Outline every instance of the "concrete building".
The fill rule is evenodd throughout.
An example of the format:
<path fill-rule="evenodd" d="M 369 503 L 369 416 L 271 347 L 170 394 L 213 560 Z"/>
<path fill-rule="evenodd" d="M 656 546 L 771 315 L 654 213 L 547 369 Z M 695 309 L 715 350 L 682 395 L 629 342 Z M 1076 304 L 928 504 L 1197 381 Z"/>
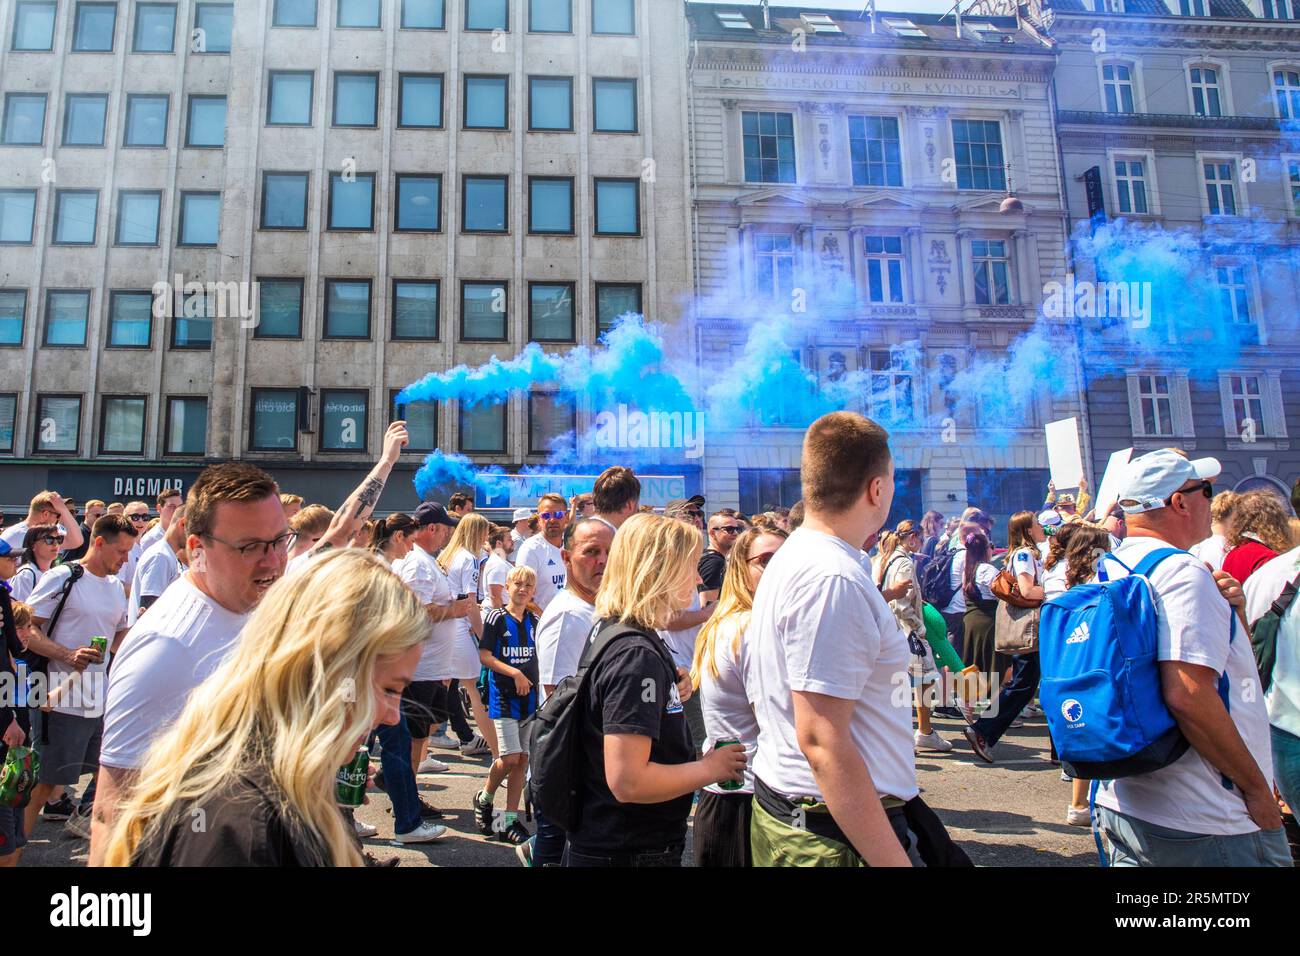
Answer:
<path fill-rule="evenodd" d="M 999 517 L 1041 501 L 1048 478 L 1043 424 L 1081 413 L 1072 335 L 1065 321 L 1044 325 L 1055 381 L 1031 384 L 1027 409 L 1008 414 L 1009 403 L 964 386 L 971 372 L 1002 383 L 1008 347 L 1036 324 L 1045 284 L 1064 275 L 1064 214 L 1051 95 L 1055 53 L 1048 38 L 1011 16 L 953 16 L 876 11 L 876 15 L 787 6 L 757 7 L 689 3 L 691 45 L 689 88 L 697 247 L 698 338 L 702 369 L 714 373 L 731 365 L 746 337 L 746 323 L 735 318 L 744 303 L 768 299 L 774 315 L 788 314 L 789 343 L 819 388 L 857 374 L 863 385 L 856 408 L 890 428 L 896 468 L 896 503 L 891 522 L 933 508 L 950 516 L 972 501 Z M 737 504 L 744 512 L 797 499 L 801 427 L 772 406 L 724 444 L 711 435 L 706 454 L 705 492 L 710 504 Z M 791 314 L 795 278 L 810 287 L 806 315 Z M 1019 201 L 1002 206 L 1011 189 Z"/>
<path fill-rule="evenodd" d="M 285 0 L 169 3 L 20 0 L 0 6 L 0 97 L 4 105 L 0 141 L 0 307 L 0 504 L 11 511 L 44 486 L 84 499 L 134 497 L 167 482 L 188 485 L 205 461 L 244 458 L 266 465 L 287 489 L 327 502 L 341 498 L 377 458 L 397 390 L 432 370 L 512 356 L 531 340 L 557 350 L 595 341 L 600 329 L 629 309 L 673 323 L 691 283 L 683 93 L 686 48 L 680 11 L 666 17 L 653 0 Z M 407 406 L 413 444 L 381 508 L 414 507 L 409 474 L 435 446 L 512 469 L 544 461 L 549 440 L 589 413 L 540 393 L 478 408 Z"/>
<path fill-rule="evenodd" d="M 1290 441 L 1300 428 L 1300 141 L 1295 132 L 1300 106 L 1300 10 L 1287 0 L 1053 0 L 1031 14 L 1049 28 L 1061 54 L 1055 84 L 1059 102 L 1059 127 L 1071 228 L 1087 231 L 1089 221 L 1124 219 L 1148 229 L 1153 238 L 1189 233 L 1203 254 L 1194 281 L 1173 296 L 1194 307 L 1180 312 L 1180 302 L 1156 301 L 1155 325 L 1141 328 L 1121 321 L 1099 333 L 1099 347 L 1085 356 L 1093 470 L 1099 475 L 1111 453 L 1131 446 L 1136 453 L 1176 444 L 1195 456 L 1214 455 L 1225 465 L 1218 487 L 1288 491 L 1300 472 L 1300 452 Z M 1080 282 L 1097 279 L 1094 260 L 1083 254 L 1073 264 Z M 1116 371 L 1114 355 L 1134 356 Z M 1158 351 L 1150 348 L 1153 329 L 1161 335 Z"/>

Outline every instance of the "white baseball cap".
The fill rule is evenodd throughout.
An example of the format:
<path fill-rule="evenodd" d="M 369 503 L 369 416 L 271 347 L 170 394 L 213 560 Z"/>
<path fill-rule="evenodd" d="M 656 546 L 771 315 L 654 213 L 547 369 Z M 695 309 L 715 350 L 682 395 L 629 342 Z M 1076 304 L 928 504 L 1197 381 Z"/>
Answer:
<path fill-rule="evenodd" d="M 532 518 L 534 514 L 533 510 L 526 508 L 517 508 L 513 511 L 512 524 L 524 520 L 528 520 Z"/>
<path fill-rule="evenodd" d="M 1221 463 L 1213 457 L 1190 460 L 1169 449 L 1162 449 L 1141 456 L 1130 462 L 1119 491 L 1118 501 L 1125 514 L 1137 514 L 1165 507 L 1167 499 L 1189 481 L 1211 479 L 1221 473 Z"/>
<path fill-rule="evenodd" d="M 1064 524 L 1064 520 L 1057 510 L 1050 509 L 1038 514 L 1038 522 L 1049 535 L 1057 528 Z"/>

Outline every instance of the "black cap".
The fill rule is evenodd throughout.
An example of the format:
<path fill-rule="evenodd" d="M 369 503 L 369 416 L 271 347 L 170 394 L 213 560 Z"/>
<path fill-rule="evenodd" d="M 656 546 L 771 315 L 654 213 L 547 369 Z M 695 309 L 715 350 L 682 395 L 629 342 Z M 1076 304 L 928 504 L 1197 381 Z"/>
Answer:
<path fill-rule="evenodd" d="M 705 498 L 701 495 L 697 494 L 686 499 L 687 504 L 696 505 L 702 507 L 705 505 Z"/>
<path fill-rule="evenodd" d="M 422 502 L 415 511 L 414 518 L 418 526 L 425 526 L 439 524 L 451 527 L 455 527 L 457 523 L 447 512 L 442 504 L 435 502 Z"/>

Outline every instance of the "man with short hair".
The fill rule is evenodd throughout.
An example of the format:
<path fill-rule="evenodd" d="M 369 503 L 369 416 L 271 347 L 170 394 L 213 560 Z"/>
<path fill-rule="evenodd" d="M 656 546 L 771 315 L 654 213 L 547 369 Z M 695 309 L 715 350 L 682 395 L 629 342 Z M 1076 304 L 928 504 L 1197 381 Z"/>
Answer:
<path fill-rule="evenodd" d="M 169 488 L 160 492 L 157 496 L 156 503 L 160 520 L 153 528 L 143 534 L 140 541 L 141 554 L 149 550 L 154 544 L 163 539 L 177 511 L 183 504 L 183 499 L 179 489 Z"/>
<path fill-rule="evenodd" d="M 474 510 L 474 501 L 471 496 L 460 492 L 456 492 L 451 495 L 447 509 L 449 514 L 456 518 L 460 518 Z"/>
<path fill-rule="evenodd" d="M 247 618 L 271 586 L 284 574 L 290 536 L 274 478 L 250 463 L 233 462 L 207 467 L 188 491 L 183 522 L 189 569 L 163 591 L 134 625 L 120 655 L 114 660 L 109 683 L 92 837 L 91 865 L 99 861 L 120 795 L 141 768 L 150 745 L 173 724 L 191 694 L 226 658 Z"/>
<path fill-rule="evenodd" d="M 128 616 L 129 624 L 134 625 L 139 618 L 185 570 L 184 562 L 186 534 L 183 505 L 173 509 L 170 526 L 164 536 L 145 551 L 137 565 L 131 587 Z"/>
<path fill-rule="evenodd" d="M 286 521 L 291 521 L 294 516 L 301 510 L 304 505 L 305 501 L 303 497 L 299 495 L 287 493 L 281 493 L 280 500 L 283 508 Z"/>
<path fill-rule="evenodd" d="M 129 592 L 130 587 L 134 579 L 135 568 L 143 552 L 141 545 L 141 539 L 145 532 L 147 523 L 149 519 L 149 507 L 146 502 L 137 500 L 127 504 L 123 513 L 136 532 L 137 536 L 126 565 L 123 567 L 120 579 Z"/>
<path fill-rule="evenodd" d="M 106 513 L 106 504 L 100 499 L 91 499 L 86 502 L 83 517 L 79 526 L 82 536 L 82 541 L 80 545 L 72 549 L 65 548 L 60 554 L 59 559 L 62 564 L 78 560 L 84 557 L 91 541 L 91 531 L 96 521 Z"/>
<path fill-rule="evenodd" d="M 63 529 L 65 550 L 79 549 L 85 539 L 80 526 L 67 506 L 64 500 L 56 491 L 42 491 L 31 499 L 27 516 L 17 523 L 5 529 L 0 539 L 9 544 L 12 549 L 21 550 L 28 527 L 43 524 L 57 524 Z"/>
<path fill-rule="evenodd" d="M 601 473 L 595 481 L 592 492 L 595 510 L 594 517 L 616 531 L 632 515 L 638 512 L 641 489 L 641 483 L 631 468 L 620 466 L 612 466 Z"/>
<path fill-rule="evenodd" d="M 537 576 L 537 586 L 534 601 L 540 613 L 565 586 L 566 574 L 561 545 L 565 528 L 568 523 L 565 498 L 557 493 L 549 492 L 541 496 L 538 503 L 539 532 L 521 545 L 516 557 L 516 564 L 526 564 L 533 568 Z"/>
<path fill-rule="evenodd" d="M 106 507 L 106 513 L 109 514 L 120 515 L 124 513 L 125 505 L 120 502 L 111 502 Z"/>
<path fill-rule="evenodd" d="M 733 509 L 723 509 L 710 516 L 708 523 L 708 545 L 702 554 L 698 565 L 701 599 L 705 605 L 717 601 L 725 574 L 726 560 L 743 529 Z"/>
<path fill-rule="evenodd" d="M 532 534 L 530 526 L 536 514 L 529 508 L 515 508 L 512 514 L 512 529 L 510 535 L 511 547 L 506 559 L 512 564 L 516 563 L 519 548 Z"/>
<path fill-rule="evenodd" d="M 1159 770 L 1100 783 L 1096 795 L 1097 823 L 1107 838 L 1112 866 L 1292 866 L 1291 859 L 1273 789 L 1273 770 L 1268 713 L 1258 691 L 1259 677 L 1248 634 L 1231 632 L 1232 611 L 1209 568 L 1190 554 L 1174 554 L 1161 561 L 1146 576 L 1154 598 L 1158 631 L 1157 654 L 1164 702 L 1191 747 L 1177 760 Z M 1151 553 L 1164 548 L 1187 549 L 1207 537 L 1210 527 L 1212 481 L 1222 470 L 1213 457 L 1191 461 L 1169 448 L 1135 458 L 1126 469 L 1118 500 L 1127 517 L 1128 536 L 1104 567 L 1108 579 L 1121 578 Z M 1221 695 L 1221 675 L 1226 675 L 1226 701 Z"/>

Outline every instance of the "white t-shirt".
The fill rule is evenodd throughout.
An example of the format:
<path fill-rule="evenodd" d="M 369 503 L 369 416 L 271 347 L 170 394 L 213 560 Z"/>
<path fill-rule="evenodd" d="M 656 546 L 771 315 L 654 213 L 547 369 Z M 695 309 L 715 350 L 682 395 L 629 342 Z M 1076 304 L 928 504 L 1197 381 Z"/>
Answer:
<path fill-rule="evenodd" d="M 142 553 L 146 552 L 155 544 L 163 538 L 167 530 L 160 521 L 139 537 L 139 543 Z"/>
<path fill-rule="evenodd" d="M 137 538 L 130 551 L 127 559 L 116 576 L 125 584 L 130 585 L 134 580 L 135 570 L 143 555 L 143 551 L 141 547 L 139 538 Z"/>
<path fill-rule="evenodd" d="M 1207 666 L 1220 675 L 1226 670 L 1229 681 L 1229 714 L 1266 780 L 1272 781 L 1273 770 L 1267 709 L 1258 694 L 1258 674 L 1249 639 L 1237 623 L 1235 638 L 1229 644 L 1230 608 L 1204 564 L 1190 555 L 1174 555 L 1161 562 L 1150 575 L 1158 620 L 1158 659 Z M 1110 809 L 1159 826 L 1202 835 L 1233 835 L 1257 832 L 1238 789 L 1225 789 L 1220 773 L 1191 748 L 1176 763 L 1155 772 L 1100 783 L 1096 802 Z M 1152 537 L 1128 537 L 1114 555 L 1128 567 L 1134 567 L 1150 552 L 1170 545 Z M 1104 561 L 1105 577 L 1115 581 L 1128 573 L 1115 561 Z"/>
<path fill-rule="evenodd" d="M 309 560 L 319 552 L 315 551 L 307 551 L 292 558 L 287 562 L 284 574 L 286 577 L 304 567 Z"/>
<path fill-rule="evenodd" d="M 521 545 L 515 559 L 515 564 L 526 564 L 533 568 L 537 576 L 537 586 L 534 600 L 540 609 L 544 609 L 565 585 L 566 569 L 563 561 L 561 548 L 551 544 L 541 533 L 530 538 Z"/>
<path fill-rule="evenodd" d="M 1036 544 L 1039 554 L 1040 562 L 1045 562 L 1050 550 L 1051 542 L 1050 538 Z"/>
<path fill-rule="evenodd" d="M 1271 725 L 1300 737 L 1300 597 L 1283 618 L 1277 634 L 1276 655 L 1271 685 L 1265 699 Z M 1296 548 L 1273 559 L 1255 571 L 1244 585 L 1247 618 L 1253 626 L 1269 609 L 1271 604 L 1282 592 L 1286 585 L 1300 573 L 1300 548 Z"/>
<path fill-rule="evenodd" d="M 448 676 L 462 680 L 474 680 L 478 678 L 482 667 L 478 652 L 478 639 L 474 636 L 468 617 L 456 618 L 457 635 L 452 643 L 449 661 L 453 672 Z M 447 578 L 453 597 L 464 594 L 479 602 L 482 597 L 479 588 L 480 573 L 477 558 L 468 551 L 462 549 L 452 557 L 448 565 Z"/>
<path fill-rule="evenodd" d="M 231 612 L 197 588 L 185 574 L 168 587 L 124 639 L 111 670 L 100 759 L 105 765 L 125 769 L 140 769 L 150 745 L 177 719 L 191 693 L 228 658 L 249 615 Z"/>
<path fill-rule="evenodd" d="M 539 699 L 544 699 L 544 685 L 555 685 L 565 678 L 576 673 L 577 667 L 594 623 L 594 605 L 587 603 L 573 591 L 565 589 L 559 592 L 540 617 L 535 630 L 536 651 L 539 669 Z"/>
<path fill-rule="evenodd" d="M 964 614 L 967 609 L 967 603 L 963 585 L 963 578 L 966 560 L 966 552 L 964 549 L 954 555 L 950 571 L 950 584 L 954 589 L 953 597 L 942 612 L 951 614 Z M 982 598 L 986 600 L 995 599 L 990 587 L 999 572 L 992 564 L 982 563 L 977 567 L 975 575 L 975 584 Z"/>
<path fill-rule="evenodd" d="M 8 580 L 11 600 L 26 602 L 29 596 L 33 593 L 44 574 L 35 563 L 28 563 L 20 566 L 16 574 Z"/>
<path fill-rule="evenodd" d="M 506 558 L 509 563 L 513 564 L 517 563 L 517 557 L 520 546 L 527 540 L 526 536 L 522 534 L 516 529 L 511 529 L 511 548 Z"/>
<path fill-rule="evenodd" d="M 658 634 L 668 649 L 677 666 L 690 669 L 694 655 L 696 639 L 703 625 L 701 624 L 678 631 L 660 630 Z M 701 603 L 698 591 L 693 591 L 691 602 L 686 610 L 692 612 L 701 610 Z"/>
<path fill-rule="evenodd" d="M 824 798 L 796 739 L 792 691 L 816 693 L 854 701 L 849 732 L 869 770 L 878 792 L 906 800 L 917 794 L 911 718 L 912 697 L 908 675 L 910 648 L 890 609 L 859 562 L 859 549 L 835 537 L 800 527 L 770 560 L 757 591 L 746 643 L 745 685 L 759 728 L 754 775 L 783 795 Z"/>
<path fill-rule="evenodd" d="M 9 544 L 14 551 L 21 551 L 28 526 L 27 520 L 23 520 L 5 529 L 0 535 L 0 539 Z"/>
<path fill-rule="evenodd" d="M 1041 576 L 1041 581 L 1045 594 L 1046 601 L 1067 591 L 1066 580 L 1067 561 L 1062 557 L 1051 569 L 1043 568 Z M 1108 566 L 1113 565 L 1113 562 L 1108 562 Z"/>
<path fill-rule="evenodd" d="M 1042 575 L 1042 562 L 1037 548 L 1022 547 L 1009 556 L 1009 561 L 1005 564 L 1016 578 L 1021 574 L 1026 574 L 1030 575 L 1034 583 L 1039 583 Z"/>
<path fill-rule="evenodd" d="M 512 565 L 494 550 L 489 556 L 481 572 L 482 576 L 483 607 L 491 607 L 491 585 L 499 585 L 504 589 Z M 507 599 L 503 591 L 503 604 Z"/>
<path fill-rule="evenodd" d="M 127 626 L 127 599 L 121 583 L 115 575 L 99 577 L 86 570 L 72 588 L 53 634 L 46 635 L 62 647 L 72 650 L 89 645 L 92 637 L 105 636 L 111 646 L 116 632 Z M 71 685 L 60 690 L 60 702 L 53 707 L 55 711 L 76 716 L 94 718 L 103 715 L 106 661 L 89 665 L 80 673 L 53 659 L 48 667 L 49 687 L 51 693 L 69 680 Z M 61 565 L 50 569 L 43 577 L 29 598 L 35 617 L 49 620 L 57 606 L 62 589 L 71 572 L 71 565 Z"/>
<path fill-rule="evenodd" d="M 446 575 L 431 556 L 416 544 L 395 569 L 402 581 L 410 587 L 422 604 L 445 606 L 453 602 L 454 596 Z M 413 676 L 413 681 L 432 681 L 452 678 L 450 654 L 459 631 L 458 620 L 450 619 L 431 624 L 430 636 L 423 644 L 420 660 Z"/>
<path fill-rule="evenodd" d="M 1188 550 L 1201 561 L 1209 563 L 1214 570 L 1222 570 L 1226 545 L 1225 536 L 1221 534 L 1214 534 L 1192 547 Z"/>
<path fill-rule="evenodd" d="M 132 584 L 128 620 L 133 626 L 139 617 L 138 612 L 142 599 L 148 597 L 158 598 L 165 592 L 170 584 L 181 577 L 184 571 L 174 550 L 164 537 L 147 549 L 137 565 Z"/>
<path fill-rule="evenodd" d="M 757 746 L 759 726 L 746 694 L 743 670 L 746 659 L 743 636 L 738 655 L 732 653 L 737 631 L 748 624 L 748 615 L 730 615 L 716 623 L 713 659 L 719 675 L 713 676 L 706 659 L 701 668 L 699 692 L 706 735 L 704 753 L 711 751 L 719 739 L 737 739 L 744 745 L 748 760 L 744 782 L 740 790 L 726 790 L 716 783 L 708 785 L 705 789 L 720 794 L 753 792 L 753 762 Z"/>

